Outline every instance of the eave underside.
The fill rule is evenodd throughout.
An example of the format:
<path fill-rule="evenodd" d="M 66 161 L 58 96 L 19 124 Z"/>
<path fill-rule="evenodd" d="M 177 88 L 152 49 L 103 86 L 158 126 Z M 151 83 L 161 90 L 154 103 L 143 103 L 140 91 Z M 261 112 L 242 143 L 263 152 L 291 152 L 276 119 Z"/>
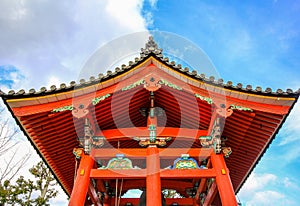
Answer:
<path fill-rule="evenodd" d="M 20 122 L 34 143 L 36 148 L 51 167 L 58 179 L 62 184 L 66 191 L 70 194 L 73 186 L 75 166 L 75 158 L 72 154 L 73 148 L 79 147 L 78 137 L 82 137 L 84 123 L 83 119 L 78 119 L 73 117 L 71 111 L 56 112 L 50 111 L 19 117 Z M 268 113 L 254 110 L 253 112 L 235 110 L 231 116 L 226 119 L 223 135 L 227 137 L 226 145 L 232 148 L 233 152 L 230 157 L 226 159 L 233 185 L 235 190 L 239 188 L 245 177 L 255 164 L 262 151 L 268 144 L 271 138 L 283 119 L 285 115 Z M 162 108 L 166 113 L 158 119 L 158 126 L 162 127 L 183 128 L 203 130 L 208 130 L 214 106 L 202 100 L 196 98 L 191 94 L 181 92 L 165 87 L 163 87 L 155 93 L 156 102 L 154 106 Z M 125 92 L 116 93 L 95 106 L 92 110 L 93 114 L 94 123 L 99 126 L 98 131 L 103 132 L 107 130 L 133 127 L 138 128 L 142 128 L 146 127 L 147 123 L 146 117 L 141 114 L 140 109 L 148 107 L 149 92 L 141 86 Z M 140 148 L 138 142 L 129 138 L 124 137 L 119 139 L 108 139 L 104 147 L 123 148 Z M 168 146 L 175 148 L 197 148 L 201 147 L 199 141 L 196 136 L 194 140 L 186 139 L 168 142 Z M 174 160 L 170 160 L 162 164 L 168 166 Z M 123 103 L 129 102 L 129 108 L 124 108 Z M 196 110 L 200 114 L 195 116 Z M 117 101 L 119 104 L 112 106 Z M 139 166 L 139 162 L 133 161 Z M 177 102 L 184 102 L 184 106 L 180 103 Z"/>
<path fill-rule="evenodd" d="M 6 103 L 11 106 L 12 112 L 37 151 L 48 164 L 67 193 L 70 194 L 73 186 L 76 161 L 72 153 L 74 148 L 80 147 L 78 139 L 84 137 L 84 118 L 75 118 L 70 110 L 55 112 L 55 108 L 84 103 L 89 111 L 89 116 L 98 134 L 102 135 L 113 130 L 119 130 L 122 134 L 122 128 L 130 128 L 141 129 L 147 127 L 147 118 L 143 111 L 147 113 L 147 109 L 150 105 L 149 98 L 149 91 L 145 89 L 143 84 L 136 84 L 136 82 L 153 73 L 157 76 L 168 80 L 172 84 L 162 84 L 160 89 L 155 92 L 155 107 L 161 111 L 158 121 L 158 127 L 177 128 L 208 131 L 217 105 L 211 102 L 214 98 L 228 106 L 232 104 L 246 109 L 235 109 L 231 115 L 227 117 L 222 135 L 227 138 L 226 146 L 231 147 L 233 152 L 226 160 L 235 192 L 239 189 L 273 138 L 294 103 L 295 98 L 285 98 L 262 97 L 226 89 L 221 95 L 214 95 L 221 89 L 213 87 L 206 91 L 209 86 L 182 76 L 178 72 L 173 73 L 160 65 L 160 69 L 149 63 L 152 68 L 136 68 L 136 75 L 125 74 L 121 77 L 107 81 L 100 85 L 95 85 L 86 89 L 78 88 L 74 93 L 80 94 L 78 99 L 70 92 L 54 95 L 42 96 L 36 99 L 20 101 L 16 99 Z M 103 148 L 140 148 L 139 143 L 125 133 L 118 138 L 107 138 Z M 175 133 L 172 140 L 168 142 L 166 147 L 175 148 L 200 148 L 199 135 L 192 138 L 185 138 Z M 163 187 L 176 189 L 184 195 L 184 189 L 178 187 L 173 188 L 177 185 L 184 185 L 188 187 L 195 183 L 195 179 L 187 180 L 162 180 Z M 127 189 L 140 188 L 144 180 L 139 180 L 141 185 L 130 184 L 124 188 L 124 193 Z M 169 166 L 176 158 L 162 161 L 162 167 Z M 139 160 L 132 160 L 135 165 L 143 167 L 143 162 Z M 104 97 L 96 105 L 89 103 L 99 97 Z M 111 185 L 116 184 L 112 180 Z M 165 69 L 166 73 L 161 71 Z"/>

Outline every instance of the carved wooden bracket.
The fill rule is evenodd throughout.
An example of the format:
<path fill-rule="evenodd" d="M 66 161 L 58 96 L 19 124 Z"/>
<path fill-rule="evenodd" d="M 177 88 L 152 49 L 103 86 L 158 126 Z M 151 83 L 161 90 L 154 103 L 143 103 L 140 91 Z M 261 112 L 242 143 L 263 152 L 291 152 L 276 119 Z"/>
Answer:
<path fill-rule="evenodd" d="M 159 83 L 160 79 L 161 78 L 154 74 L 153 74 L 146 76 L 144 79 L 144 88 L 149 91 L 153 92 L 159 90 L 157 89 L 161 88 L 161 85 Z"/>
<path fill-rule="evenodd" d="M 158 137 L 154 140 L 156 141 L 150 141 L 150 138 L 148 137 L 134 137 L 134 140 L 139 141 L 139 145 L 142 147 L 146 147 L 150 145 L 156 145 L 160 147 L 162 147 L 166 145 L 168 141 L 169 141 L 173 138 L 169 137 L 165 138 L 166 137 Z"/>
<path fill-rule="evenodd" d="M 212 126 L 212 128 L 209 136 L 203 136 L 199 137 L 200 143 L 204 148 L 214 148 L 215 153 L 218 153 L 216 154 L 223 152 L 225 157 L 229 157 L 229 156 L 232 152 L 231 148 L 229 147 L 225 147 L 225 140 L 226 142 L 227 138 L 222 137 L 223 124 L 225 123 L 223 122 L 225 118 L 217 115 Z"/>
<path fill-rule="evenodd" d="M 228 103 L 228 105 L 226 104 L 221 104 L 219 105 L 215 105 L 217 106 L 216 111 L 218 115 L 224 118 L 226 118 L 232 115 L 233 111 L 230 106 Z"/>
<path fill-rule="evenodd" d="M 86 116 L 89 112 L 88 108 L 89 104 L 79 103 L 73 105 L 72 115 L 77 118 L 81 118 Z"/>
<path fill-rule="evenodd" d="M 84 152 L 83 148 L 74 148 L 73 151 L 74 156 L 75 154 L 76 159 L 80 159 Z"/>
<path fill-rule="evenodd" d="M 97 148 L 99 148 L 103 146 L 104 144 L 105 137 L 99 136 L 94 136 L 94 131 L 92 126 L 88 118 L 85 119 L 84 132 L 84 137 L 85 138 L 81 139 L 80 143 L 84 148 L 84 152 L 88 154 L 90 153 L 92 147 Z"/>

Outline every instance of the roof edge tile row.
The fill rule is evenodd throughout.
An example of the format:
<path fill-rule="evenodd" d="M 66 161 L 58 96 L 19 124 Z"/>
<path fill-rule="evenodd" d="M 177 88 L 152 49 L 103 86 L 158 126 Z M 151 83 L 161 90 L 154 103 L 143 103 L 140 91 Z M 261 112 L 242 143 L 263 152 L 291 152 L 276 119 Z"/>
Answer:
<path fill-rule="evenodd" d="M 88 80 L 82 79 L 77 84 L 75 81 L 71 81 L 69 85 L 62 83 L 58 88 L 56 85 L 52 85 L 48 90 L 46 87 L 41 87 L 39 91 L 34 90 L 36 89 L 31 89 L 27 92 L 23 89 L 18 91 L 10 90 L 7 94 L 0 90 L 0 96 L 6 99 L 20 98 L 38 96 L 42 96 L 46 94 L 53 94 L 68 91 L 75 89 L 93 85 L 100 83 L 113 78 L 130 70 L 141 63 L 145 61 L 152 56 L 153 57 L 165 65 L 175 70 L 192 78 L 201 82 L 215 86 L 246 93 L 257 94 L 268 96 L 293 97 L 298 97 L 300 94 L 300 88 L 296 91 L 289 89 L 284 90 L 278 89 L 274 92 L 269 86 L 264 90 L 259 86 L 253 89 L 252 85 L 247 85 L 244 87 L 242 83 L 238 83 L 234 86 L 232 81 L 228 81 L 225 84 L 223 79 L 217 79 L 213 76 L 208 77 L 204 74 L 200 74 L 194 70 L 190 71 L 189 67 L 182 68 L 181 64 L 176 64 L 174 60 L 170 62 L 168 57 L 164 57 L 162 53 L 162 49 L 158 48 L 157 44 L 154 42 L 153 37 L 149 37 L 149 39 L 145 47 L 141 49 L 140 56 L 135 58 L 134 61 L 129 61 L 128 65 L 122 64 L 121 67 L 116 67 L 114 72 L 108 70 L 106 74 L 100 73 L 98 77 L 92 76 Z"/>

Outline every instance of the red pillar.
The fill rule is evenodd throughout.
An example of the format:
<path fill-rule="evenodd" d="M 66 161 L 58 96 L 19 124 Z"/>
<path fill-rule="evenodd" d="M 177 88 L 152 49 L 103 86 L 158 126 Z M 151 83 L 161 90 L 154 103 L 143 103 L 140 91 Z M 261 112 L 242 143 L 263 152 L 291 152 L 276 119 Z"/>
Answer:
<path fill-rule="evenodd" d="M 159 152 L 158 148 L 154 145 L 150 145 L 147 149 L 147 154 L 146 163 L 147 167 L 146 186 L 146 205 L 161 206 L 162 199 L 161 194 L 161 188 L 160 169 L 160 165 Z"/>
<path fill-rule="evenodd" d="M 90 172 L 93 166 L 94 162 L 93 158 L 88 155 L 82 155 L 79 167 L 77 171 L 77 176 L 74 184 L 69 203 L 69 206 L 82 206 L 85 204 L 86 196 L 88 189 L 90 181 Z"/>
<path fill-rule="evenodd" d="M 212 153 L 211 155 L 211 159 L 212 165 L 216 172 L 216 182 L 220 197 L 221 198 L 222 206 L 237 206 L 237 202 L 229 174 L 229 170 L 226 165 L 223 154 L 218 154 Z"/>

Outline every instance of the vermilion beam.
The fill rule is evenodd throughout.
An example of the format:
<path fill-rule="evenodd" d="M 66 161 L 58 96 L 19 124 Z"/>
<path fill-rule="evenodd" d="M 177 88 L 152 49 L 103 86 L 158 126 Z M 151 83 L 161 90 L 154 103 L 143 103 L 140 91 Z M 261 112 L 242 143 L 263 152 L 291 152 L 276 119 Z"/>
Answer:
<path fill-rule="evenodd" d="M 211 158 L 212 165 L 213 167 L 216 171 L 216 182 L 220 197 L 221 198 L 222 206 L 237 206 L 237 202 L 229 174 L 229 170 L 226 165 L 223 154 L 216 154 L 212 153 Z"/>
<path fill-rule="evenodd" d="M 217 193 L 217 187 L 216 182 L 213 182 L 211 186 L 211 187 L 208 192 L 205 200 L 203 206 L 209 206 L 213 203 L 212 202 L 214 199 Z"/>
<path fill-rule="evenodd" d="M 80 164 L 78 169 L 76 178 L 71 195 L 69 203 L 69 206 L 81 206 L 85 204 L 86 196 L 89 187 L 90 179 L 90 172 L 93 166 L 94 162 L 93 158 L 87 155 L 83 155 L 81 158 Z"/>
<path fill-rule="evenodd" d="M 146 176 L 146 170 L 144 169 L 120 169 L 116 170 L 104 169 L 92 169 L 90 173 L 90 178 L 101 179 L 115 179 L 119 178 L 130 179 L 141 178 L 145 178 Z"/>
<path fill-rule="evenodd" d="M 173 203 L 177 203 L 179 205 L 192 206 L 193 204 L 193 199 L 191 198 L 166 198 L 166 205 L 171 205 Z M 120 205 L 125 205 L 126 203 L 130 203 L 134 205 L 138 205 L 139 203 L 140 198 L 121 198 L 120 201 Z M 111 205 L 114 205 L 115 203 L 115 198 L 112 198 L 111 201 Z"/>
<path fill-rule="evenodd" d="M 165 170 L 161 170 L 161 175 L 160 173 L 161 178 L 173 178 L 177 179 L 194 178 L 212 178 L 216 177 L 216 174 L 215 169 L 191 169 L 187 170 L 181 169 L 175 169 L 173 170 L 167 169 Z"/>
<path fill-rule="evenodd" d="M 148 172 L 146 169 L 120 169 L 116 170 L 104 169 L 92 169 L 90 173 L 90 177 L 92 178 L 99 179 L 114 179 L 119 178 L 128 179 L 141 178 L 145 178 Z M 173 178 L 177 179 L 194 178 L 214 178 L 216 177 L 216 173 L 215 169 L 191 169 L 187 170 L 181 169 L 173 169 L 175 170 L 167 169 L 163 169 L 165 170 L 160 170 L 160 177 L 163 178 Z"/>
<path fill-rule="evenodd" d="M 267 102 L 269 98 L 270 99 L 272 103 L 266 104 L 268 103 L 262 103 L 251 101 L 247 99 L 233 98 L 235 97 L 225 96 L 224 96 L 222 91 L 221 94 L 219 94 L 211 91 L 210 90 L 208 94 L 203 93 L 203 90 L 194 86 L 190 85 L 192 89 L 193 93 L 197 93 L 201 95 L 211 97 L 215 103 L 218 100 L 222 102 L 226 97 L 226 102 L 229 106 L 230 105 L 232 104 L 241 106 L 248 107 L 254 110 L 257 110 L 265 112 L 269 112 L 275 114 L 287 114 L 289 110 L 290 106 L 286 105 L 287 106 L 280 105 L 275 103 L 276 99 L 268 97 L 264 97 Z M 292 98 L 288 98 L 287 97 L 286 102 L 292 101 Z M 263 96 L 259 95 L 253 95 L 255 96 L 260 99 Z M 281 104 L 285 104 L 282 101 Z M 253 96 L 252 95 L 248 95 L 251 96 Z M 284 99 L 283 97 L 282 100 Z"/>
<path fill-rule="evenodd" d="M 79 97 L 76 97 L 75 102 L 91 102 L 92 99 L 96 97 L 102 96 L 106 94 L 115 92 L 121 89 L 119 84 L 114 84 L 105 88 L 99 89 L 106 83 L 113 80 L 109 80 L 104 82 L 97 85 L 89 86 L 85 89 L 77 89 L 72 91 L 64 92 L 55 95 L 51 94 L 40 97 L 29 98 L 23 99 L 12 99 L 6 101 L 11 105 L 13 105 L 12 109 L 16 116 L 22 116 L 44 112 L 50 111 L 57 108 L 70 105 L 74 102 L 73 94 L 78 92 Z M 290 107 L 284 102 L 280 102 L 281 105 L 276 105 L 276 101 L 280 100 L 275 97 L 263 97 L 260 95 L 249 95 L 250 97 L 253 96 L 259 98 L 257 99 L 265 98 L 268 103 L 269 98 L 271 100 L 269 104 L 255 102 L 248 99 L 242 99 L 226 96 L 226 102 L 229 104 L 233 104 L 248 107 L 252 109 L 257 110 L 279 114 L 287 114 Z M 187 91 L 209 97 L 214 97 L 213 100 L 220 99 L 224 99 L 223 91 L 222 94 L 215 93 L 214 91 L 208 91 L 198 87 L 191 85 L 182 85 L 182 82 L 175 78 L 173 78 L 168 75 L 168 81 L 173 82 L 179 86 L 182 86 Z M 156 70 L 155 73 L 159 76 L 164 76 L 165 79 L 167 74 L 160 70 Z M 122 85 L 128 85 L 133 82 L 129 80 L 121 81 Z M 56 100 L 59 98 L 64 98 L 69 95 L 69 99 L 60 100 Z M 295 99 L 287 98 L 286 102 L 288 103 Z M 48 101 L 55 98 L 55 101 L 51 102 Z M 38 102 L 50 102 L 43 104 Z M 281 97 L 280 101 L 286 98 Z M 236 91 L 227 90 L 234 93 Z M 214 90 L 214 87 L 208 89 Z M 238 96 L 240 92 L 236 92 Z M 149 72 L 145 72 L 144 76 L 145 75 Z M 21 106 L 23 105 L 29 105 L 27 106 Z M 209 85 L 206 86 L 210 87 Z"/>
<path fill-rule="evenodd" d="M 146 148 L 126 149 L 106 148 L 101 148 L 99 149 L 92 149 L 91 154 L 92 157 L 95 158 L 109 158 L 116 157 L 116 154 L 123 154 L 126 156 L 124 157 L 132 158 L 130 157 L 139 158 L 145 158 L 146 156 Z"/>
<path fill-rule="evenodd" d="M 179 157 L 183 154 L 188 154 L 191 156 L 189 157 L 205 158 L 209 157 L 213 151 L 213 149 L 209 148 L 158 148 L 158 151 L 159 155 L 162 159 L 169 158 L 175 158 Z M 146 156 L 147 150 L 144 148 L 140 148 L 134 149 L 136 148 L 128 149 L 119 149 L 111 148 L 107 149 L 105 148 L 101 148 L 99 149 L 92 149 L 91 154 L 94 158 L 111 158 L 116 156 L 116 154 L 124 154 L 126 157 L 134 159 L 141 158 L 145 158 Z"/>
<path fill-rule="evenodd" d="M 87 94 L 83 94 L 84 95 L 80 96 L 74 98 L 74 91 L 82 94 L 81 90 L 75 90 L 62 93 L 70 96 L 70 98 L 62 100 L 41 104 L 32 105 L 32 103 L 27 102 L 28 106 L 24 106 L 16 107 L 12 108 L 16 116 L 23 116 L 45 112 L 50 111 L 56 108 L 59 108 L 65 106 L 72 105 L 74 101 L 78 103 L 88 102 L 91 103 L 91 100 L 97 97 L 101 96 L 114 92 L 117 86 L 117 84 L 115 84 L 103 89 L 96 92 L 91 92 Z M 47 95 L 40 97 L 34 97 L 34 100 L 35 101 L 41 99 L 43 99 L 43 101 L 48 102 L 47 98 L 50 98 L 54 96 L 52 93 L 51 95 Z M 14 104 L 18 101 L 27 103 L 23 100 L 25 99 L 15 100 L 8 100 L 9 104 Z M 30 101 L 29 99 L 33 99 L 33 98 L 29 98 L 28 97 L 28 101 Z"/>
<path fill-rule="evenodd" d="M 95 136 L 104 136 L 108 140 L 124 138 L 141 137 L 145 137 L 149 136 L 149 132 L 148 127 L 136 127 L 132 128 L 122 128 L 106 130 L 98 131 L 95 132 Z M 202 130 L 183 128 L 163 127 L 157 127 L 157 136 L 160 137 L 182 137 L 194 139 L 198 139 L 201 136 L 207 136 L 208 134 L 207 130 Z"/>
<path fill-rule="evenodd" d="M 208 158 L 211 154 L 213 151 L 213 149 L 211 148 L 165 148 L 167 149 L 162 148 L 160 149 L 159 150 L 159 157 L 160 155 L 161 159 L 179 157 L 183 154 L 189 154 L 190 157 L 193 157 L 197 159 L 201 159 Z"/>

